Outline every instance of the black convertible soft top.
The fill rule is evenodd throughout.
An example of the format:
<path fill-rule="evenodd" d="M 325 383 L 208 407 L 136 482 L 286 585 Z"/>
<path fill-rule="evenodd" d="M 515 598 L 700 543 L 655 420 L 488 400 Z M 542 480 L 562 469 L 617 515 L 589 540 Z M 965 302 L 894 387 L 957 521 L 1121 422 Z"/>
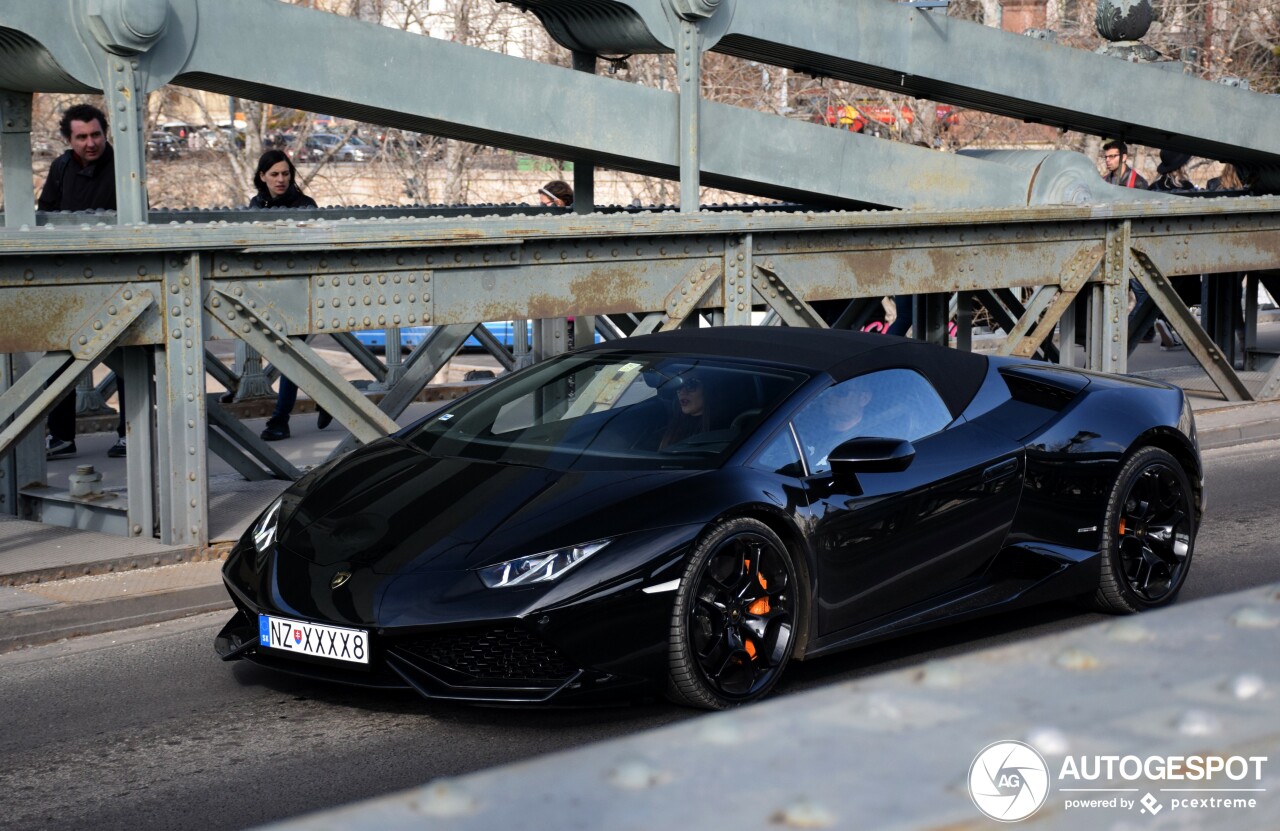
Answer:
<path fill-rule="evenodd" d="M 986 356 L 924 343 L 907 338 L 845 330 L 765 326 L 738 326 L 685 329 L 612 341 L 587 348 L 598 350 L 635 350 L 671 353 L 682 353 L 744 359 L 828 374 L 839 381 L 874 370 L 898 367 L 916 369 L 929 380 L 944 400 L 953 415 L 958 415 L 976 394 L 987 374 L 988 362 Z"/>

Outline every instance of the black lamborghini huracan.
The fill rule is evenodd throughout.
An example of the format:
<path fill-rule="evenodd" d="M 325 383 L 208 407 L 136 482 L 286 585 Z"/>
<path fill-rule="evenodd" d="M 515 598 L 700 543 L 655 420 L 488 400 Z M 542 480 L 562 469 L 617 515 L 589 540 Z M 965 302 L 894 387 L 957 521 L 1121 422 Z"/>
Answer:
<path fill-rule="evenodd" d="M 1187 577 L 1203 503 L 1202 469 L 1190 406 L 1179 389 L 1140 379 L 1076 371 L 1024 360 L 988 357 L 881 335 L 777 327 L 693 329 L 628 339 L 575 351 L 501 379 L 395 434 L 308 473 L 266 510 L 233 549 L 222 573 L 238 610 L 216 639 L 217 653 L 298 674 L 371 687 L 411 688 L 428 697 L 495 703 L 574 702 L 660 689 L 680 703 L 718 709 L 755 700 L 770 691 L 790 661 L 1024 604 L 1074 596 L 1119 614 L 1171 603 Z"/>

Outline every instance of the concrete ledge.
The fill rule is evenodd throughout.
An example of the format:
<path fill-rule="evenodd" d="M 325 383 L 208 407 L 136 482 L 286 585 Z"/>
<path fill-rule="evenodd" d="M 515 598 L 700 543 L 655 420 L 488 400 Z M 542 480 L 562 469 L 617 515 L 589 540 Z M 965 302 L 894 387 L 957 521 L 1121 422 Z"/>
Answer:
<path fill-rule="evenodd" d="M 68 579 L 77 577 L 125 572 L 160 566 L 224 559 L 235 544 L 235 540 L 215 542 L 206 547 L 197 546 L 172 548 L 158 552 L 96 560 L 70 565 L 39 568 L 0 574 L 0 585 L 13 587 Z"/>
<path fill-rule="evenodd" d="M 225 588 L 220 583 L 132 597 L 107 599 L 86 603 L 66 603 L 0 615 L 0 654 L 19 648 L 43 645 L 66 638 L 118 630 L 151 624 L 222 609 L 231 610 L 232 604 Z"/>
<path fill-rule="evenodd" d="M 465 776 L 271 826 L 278 831 L 563 829 L 776 828 L 933 830 L 994 828 L 1001 825 L 979 812 L 979 802 L 1011 822 L 1029 799 L 1043 796 L 1043 805 L 1025 820 L 1028 827 L 1066 831 L 1088 828 L 1253 830 L 1280 827 L 1280 607 L 1280 585 L 1258 588 L 957 657 L 692 720 L 665 728 Z M 1197 756 L 1205 762 L 1240 760 L 1231 778 L 1220 772 L 1208 781 L 1191 775 Z M 1192 799 L 1254 801 L 1254 807 L 1177 806 Z M 1009 741 L 1023 742 L 1034 750 L 1011 762 Z"/>
<path fill-rule="evenodd" d="M 1253 442 L 1280 439 L 1280 400 L 1248 403 L 1199 411 L 1195 414 L 1197 433 L 1202 449 L 1206 450 Z"/>

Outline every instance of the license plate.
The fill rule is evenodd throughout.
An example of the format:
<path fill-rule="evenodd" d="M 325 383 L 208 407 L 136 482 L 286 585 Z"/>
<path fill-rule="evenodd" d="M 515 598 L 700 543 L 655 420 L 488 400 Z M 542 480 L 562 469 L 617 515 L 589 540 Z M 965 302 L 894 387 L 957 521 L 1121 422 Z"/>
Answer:
<path fill-rule="evenodd" d="M 369 664 L 369 648 L 368 635 L 365 631 L 304 622 L 261 614 L 259 618 L 260 630 L 260 645 L 267 648 L 316 657 L 362 664 Z"/>

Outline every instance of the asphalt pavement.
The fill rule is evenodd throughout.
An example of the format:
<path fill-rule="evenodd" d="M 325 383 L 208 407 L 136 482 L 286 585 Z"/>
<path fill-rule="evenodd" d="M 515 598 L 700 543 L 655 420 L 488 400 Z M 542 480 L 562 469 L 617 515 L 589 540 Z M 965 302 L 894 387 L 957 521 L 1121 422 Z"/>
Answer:
<path fill-rule="evenodd" d="M 210 459 L 210 528 L 214 543 L 206 548 L 165 547 L 152 540 L 131 540 L 89 531 L 73 531 L 0 517 L 0 653 L 95 633 L 106 632 L 232 608 L 220 579 L 220 562 L 251 521 L 288 483 L 277 481 L 247 483 L 212 455 Z M 1155 344 L 1141 344 L 1130 359 L 1130 372 L 1184 386 L 1193 404 L 1201 447 L 1206 450 L 1280 438 L 1280 401 L 1236 404 L 1226 403 L 1185 350 L 1163 351 Z M 292 437 L 273 446 L 301 469 L 320 463 L 348 433 L 337 422 L 321 432 L 305 401 L 291 421 Z M 125 461 L 105 456 L 115 437 L 111 431 L 77 436 L 78 457 L 50 464 L 50 486 L 56 486 L 80 465 L 93 464 L 107 482 L 124 482 Z M 1259 345 L 1280 353 L 1280 321 L 1260 325 Z M 402 423 L 430 412 L 440 403 L 414 403 Z M 250 430 L 259 431 L 266 418 L 246 419 Z M 107 418 L 100 429 L 111 427 Z"/>

